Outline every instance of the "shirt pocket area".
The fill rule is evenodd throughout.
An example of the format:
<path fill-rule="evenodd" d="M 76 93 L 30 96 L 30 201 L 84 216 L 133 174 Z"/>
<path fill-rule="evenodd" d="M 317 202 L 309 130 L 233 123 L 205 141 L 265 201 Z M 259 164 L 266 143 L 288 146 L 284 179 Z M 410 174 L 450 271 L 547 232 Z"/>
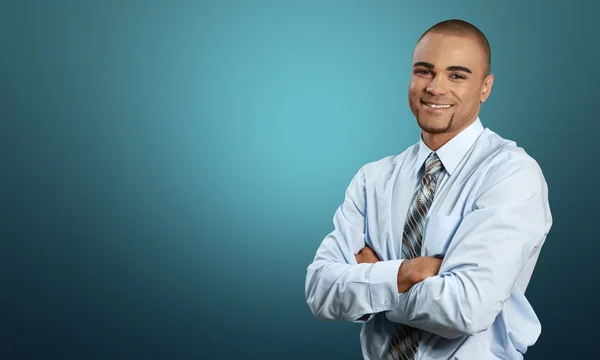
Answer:
<path fill-rule="evenodd" d="M 425 224 L 421 257 L 422 256 L 433 256 L 440 255 L 444 256 L 459 225 L 463 217 L 459 215 L 429 215 Z"/>

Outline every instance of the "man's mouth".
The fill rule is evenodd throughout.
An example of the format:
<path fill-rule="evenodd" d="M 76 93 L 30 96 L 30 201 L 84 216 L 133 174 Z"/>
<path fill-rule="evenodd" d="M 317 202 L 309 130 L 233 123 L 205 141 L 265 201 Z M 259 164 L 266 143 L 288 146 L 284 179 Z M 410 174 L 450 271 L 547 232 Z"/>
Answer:
<path fill-rule="evenodd" d="M 453 106 L 452 104 L 436 104 L 428 102 L 421 100 L 421 103 L 424 105 L 433 109 L 447 109 Z"/>

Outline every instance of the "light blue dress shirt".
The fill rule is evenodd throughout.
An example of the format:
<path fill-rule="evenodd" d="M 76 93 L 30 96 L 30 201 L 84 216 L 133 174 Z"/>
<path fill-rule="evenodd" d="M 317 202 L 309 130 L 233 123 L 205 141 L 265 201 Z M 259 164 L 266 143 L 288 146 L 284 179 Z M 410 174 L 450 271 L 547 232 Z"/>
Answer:
<path fill-rule="evenodd" d="M 364 359 L 384 359 L 395 323 L 407 324 L 424 330 L 416 359 L 470 359 L 475 360 L 498 359 L 522 359 L 528 347 L 535 343 L 541 332 L 540 322 L 524 294 L 543 244 L 552 224 L 547 185 L 538 163 L 514 142 L 504 139 L 477 120 L 436 151 L 445 169 L 438 176 L 438 187 L 425 223 L 421 256 L 445 255 L 439 274 L 414 285 L 409 291 L 398 294 L 397 273 L 402 262 L 401 241 L 408 209 L 423 175 L 425 159 L 432 151 L 421 141 L 399 155 L 389 156 L 361 167 L 348 186 L 343 202 L 334 215 L 334 230 L 323 239 L 312 263 L 308 266 L 305 291 L 307 304 L 318 319 L 364 322 L 360 336 Z M 357 264 L 355 254 L 366 245 L 373 249 L 382 261 L 372 264 Z M 370 314 L 367 321 L 358 321 L 362 316 Z"/>

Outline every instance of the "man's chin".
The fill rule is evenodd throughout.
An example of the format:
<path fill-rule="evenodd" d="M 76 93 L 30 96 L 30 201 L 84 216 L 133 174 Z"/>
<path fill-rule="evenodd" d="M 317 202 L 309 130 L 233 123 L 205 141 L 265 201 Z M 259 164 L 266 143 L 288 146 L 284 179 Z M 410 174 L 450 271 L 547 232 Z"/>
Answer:
<path fill-rule="evenodd" d="M 445 133 L 450 129 L 447 127 L 441 128 L 427 127 L 421 126 L 421 129 L 425 132 L 431 134 L 440 134 Z"/>
<path fill-rule="evenodd" d="M 451 128 L 453 120 L 453 116 L 449 120 L 445 121 L 439 119 L 435 121 L 426 121 L 418 118 L 417 121 L 419 126 L 424 132 L 432 134 L 438 134 L 445 133 Z"/>

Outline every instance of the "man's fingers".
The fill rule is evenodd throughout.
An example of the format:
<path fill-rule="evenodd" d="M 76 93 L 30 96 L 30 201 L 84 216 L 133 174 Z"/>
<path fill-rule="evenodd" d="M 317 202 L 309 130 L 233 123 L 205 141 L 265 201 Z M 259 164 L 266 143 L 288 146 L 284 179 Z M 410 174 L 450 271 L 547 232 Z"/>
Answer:
<path fill-rule="evenodd" d="M 380 261 L 379 257 L 377 255 L 374 251 L 373 249 L 368 246 L 364 246 L 356 255 L 355 253 L 355 257 L 358 263 L 374 263 Z"/>

